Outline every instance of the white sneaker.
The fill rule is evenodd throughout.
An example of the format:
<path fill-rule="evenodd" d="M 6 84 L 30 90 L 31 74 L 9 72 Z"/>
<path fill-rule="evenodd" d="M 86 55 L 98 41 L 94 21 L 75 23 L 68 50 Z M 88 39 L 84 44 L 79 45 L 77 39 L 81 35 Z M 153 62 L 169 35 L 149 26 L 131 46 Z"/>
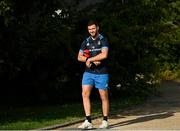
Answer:
<path fill-rule="evenodd" d="M 83 129 L 92 129 L 93 127 L 92 123 L 88 122 L 88 120 L 86 120 L 79 126 L 78 127 L 78 128 Z"/>
<path fill-rule="evenodd" d="M 105 129 L 109 128 L 109 125 L 107 121 L 105 120 L 103 120 L 101 125 L 98 127 L 101 129 Z"/>

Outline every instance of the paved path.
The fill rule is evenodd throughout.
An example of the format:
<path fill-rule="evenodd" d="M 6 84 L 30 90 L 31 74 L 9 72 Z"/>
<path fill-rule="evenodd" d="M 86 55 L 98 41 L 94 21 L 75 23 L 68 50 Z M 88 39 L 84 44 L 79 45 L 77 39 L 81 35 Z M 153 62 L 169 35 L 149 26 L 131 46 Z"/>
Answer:
<path fill-rule="evenodd" d="M 110 129 L 121 130 L 180 130 L 180 82 L 170 81 L 166 81 L 162 83 L 163 88 L 163 92 L 161 96 L 159 97 L 154 97 L 149 100 L 144 104 L 139 106 L 133 107 L 129 109 L 122 111 L 121 111 L 116 115 L 110 116 L 109 122 L 110 124 Z M 79 123 L 66 127 L 58 129 L 59 130 L 77 130 L 77 126 L 81 124 L 82 123 Z M 97 129 L 98 125 L 101 123 L 101 119 L 94 119 L 93 122 L 95 128 L 93 129 Z"/>

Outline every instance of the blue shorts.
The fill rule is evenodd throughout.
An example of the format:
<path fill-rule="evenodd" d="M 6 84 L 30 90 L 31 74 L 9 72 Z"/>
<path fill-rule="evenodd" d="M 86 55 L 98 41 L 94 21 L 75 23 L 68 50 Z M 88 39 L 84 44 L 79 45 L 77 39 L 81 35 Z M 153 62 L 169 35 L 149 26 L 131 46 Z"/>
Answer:
<path fill-rule="evenodd" d="M 108 85 L 109 79 L 109 75 L 107 74 L 95 74 L 87 72 L 84 72 L 82 80 L 82 85 L 89 85 L 94 86 L 99 89 L 102 89 L 107 90 L 109 88 Z"/>

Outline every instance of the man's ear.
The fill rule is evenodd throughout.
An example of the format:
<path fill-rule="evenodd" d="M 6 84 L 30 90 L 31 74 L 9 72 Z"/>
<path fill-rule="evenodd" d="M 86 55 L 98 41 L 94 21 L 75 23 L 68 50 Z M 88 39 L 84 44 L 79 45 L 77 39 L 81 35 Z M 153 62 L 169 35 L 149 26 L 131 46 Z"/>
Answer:
<path fill-rule="evenodd" d="M 97 26 L 97 31 L 99 31 L 99 26 Z"/>

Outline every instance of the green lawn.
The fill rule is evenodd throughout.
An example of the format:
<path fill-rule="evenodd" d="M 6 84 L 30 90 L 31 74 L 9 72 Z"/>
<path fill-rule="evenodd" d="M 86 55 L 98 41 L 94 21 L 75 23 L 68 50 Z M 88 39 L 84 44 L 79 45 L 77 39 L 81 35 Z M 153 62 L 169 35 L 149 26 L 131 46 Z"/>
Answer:
<path fill-rule="evenodd" d="M 42 106 L 36 107 L 16 108 L 1 108 L 0 111 L 0 130 L 12 130 L 10 129 L 17 130 L 22 130 L 35 129 L 42 128 L 59 124 L 62 124 L 68 122 L 82 119 L 84 116 L 83 108 L 81 103 L 76 103 L 78 104 L 72 104 L 60 106 Z M 111 100 L 110 109 L 111 113 L 116 113 L 117 110 L 126 107 L 133 105 L 135 105 L 143 102 L 143 99 L 135 98 L 128 98 L 130 99 L 118 100 Z M 98 102 L 92 102 L 93 112 L 93 116 L 96 116 L 101 114 L 101 105 L 100 101 Z"/>

